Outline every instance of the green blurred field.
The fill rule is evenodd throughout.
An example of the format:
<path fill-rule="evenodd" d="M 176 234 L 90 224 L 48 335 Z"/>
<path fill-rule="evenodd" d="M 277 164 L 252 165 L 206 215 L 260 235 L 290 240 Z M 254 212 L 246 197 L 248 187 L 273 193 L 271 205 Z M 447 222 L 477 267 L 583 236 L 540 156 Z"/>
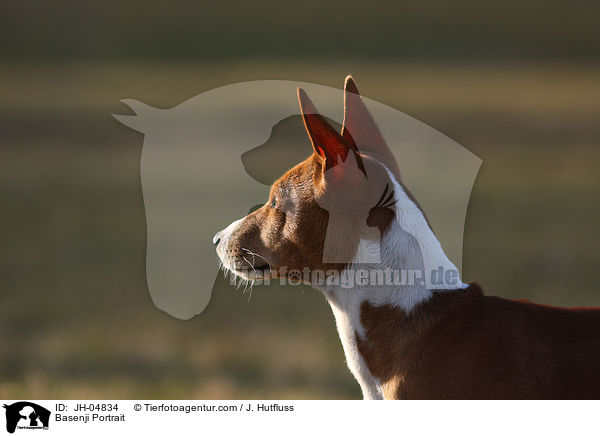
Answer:
<path fill-rule="evenodd" d="M 143 137 L 112 120 L 111 113 L 128 113 L 118 99 L 135 98 L 158 107 L 171 107 L 205 90 L 229 83 L 257 79 L 290 79 L 341 87 L 345 74 L 353 73 L 363 94 L 408 113 L 455 139 L 484 160 L 473 192 L 465 230 L 464 280 L 476 280 L 491 294 L 551 304 L 600 306 L 598 279 L 600 204 L 600 122 L 600 67 L 591 64 L 407 63 L 336 61 L 279 62 L 255 59 L 251 62 L 169 63 L 102 62 L 43 64 L 18 61 L 0 64 L 0 227 L 0 398 L 360 398 L 359 388 L 346 368 L 331 312 L 323 297 L 308 288 L 255 286 L 251 298 L 220 280 L 207 311 L 190 321 L 178 321 L 154 308 L 145 285 L 145 218 L 139 178 L 139 161 Z M 224 224 L 237 217 L 223 217 Z"/>

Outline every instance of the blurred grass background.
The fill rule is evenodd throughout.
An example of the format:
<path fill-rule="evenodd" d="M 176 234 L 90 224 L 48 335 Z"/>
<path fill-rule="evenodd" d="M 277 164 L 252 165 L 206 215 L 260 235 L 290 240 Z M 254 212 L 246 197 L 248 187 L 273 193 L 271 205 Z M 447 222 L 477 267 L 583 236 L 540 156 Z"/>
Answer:
<path fill-rule="evenodd" d="M 597 2 L 513 2 L 493 3 L 459 2 L 347 3 L 338 7 L 315 1 L 199 4 L 192 2 L 79 2 L 62 0 L 49 3 L 4 1 L 0 18 L 0 261 L 0 398 L 360 398 L 360 390 L 347 369 L 328 305 L 316 291 L 301 287 L 255 286 L 251 299 L 219 278 L 210 304 L 204 313 L 189 322 L 174 319 L 153 307 L 145 283 L 145 219 L 139 176 L 139 161 L 143 137 L 112 120 L 111 113 L 126 113 L 120 98 L 133 98 L 167 109 L 207 89 L 234 82 L 258 79 L 298 80 L 340 87 L 345 75 L 352 72 L 363 94 L 412 115 L 454 139 L 484 160 L 473 192 L 465 229 L 464 280 L 476 280 L 491 294 L 551 304 L 600 306 L 598 279 L 600 124 L 600 29 L 595 23 L 600 7 Z"/>

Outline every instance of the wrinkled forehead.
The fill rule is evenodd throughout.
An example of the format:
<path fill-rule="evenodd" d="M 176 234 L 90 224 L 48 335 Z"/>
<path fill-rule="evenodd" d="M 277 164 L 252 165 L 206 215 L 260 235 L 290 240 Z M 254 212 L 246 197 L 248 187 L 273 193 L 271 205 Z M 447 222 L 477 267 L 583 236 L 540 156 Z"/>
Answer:
<path fill-rule="evenodd" d="M 290 201 L 297 201 L 299 193 L 298 192 L 294 185 L 290 183 L 288 179 L 281 179 L 273 185 L 272 190 L 273 195 L 276 196 L 280 203 L 286 203 Z"/>
<path fill-rule="evenodd" d="M 289 170 L 273 183 L 271 190 L 272 193 L 277 195 L 282 199 L 288 199 L 292 200 L 296 199 L 300 196 L 308 195 L 312 195 L 314 191 L 313 168 L 312 158 L 308 158 L 307 160 Z"/>

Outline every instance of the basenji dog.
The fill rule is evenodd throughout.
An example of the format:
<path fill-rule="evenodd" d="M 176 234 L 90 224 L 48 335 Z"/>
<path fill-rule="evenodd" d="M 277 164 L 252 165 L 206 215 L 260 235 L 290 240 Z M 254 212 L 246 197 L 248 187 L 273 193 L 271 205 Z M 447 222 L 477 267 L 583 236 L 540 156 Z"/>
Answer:
<path fill-rule="evenodd" d="M 266 204 L 217 233 L 213 240 L 218 256 L 226 269 L 247 280 L 294 275 L 298 280 L 298 271 L 310 271 L 299 278 L 323 293 L 332 309 L 349 368 L 360 385 L 365 399 L 600 399 L 600 308 L 560 308 L 487 296 L 476 283 L 463 284 L 454 265 L 446 256 L 422 209 L 402 181 L 398 164 L 362 98 L 352 77 L 348 76 L 344 88 L 344 119 L 341 133 L 334 129 L 316 109 L 302 88 L 297 89 L 302 117 L 313 148 L 312 154 L 273 183 Z M 444 270 L 444 280 L 428 280 L 429 274 Z M 417 271 L 412 280 L 398 271 Z M 342 278 L 356 275 L 350 287 Z"/>

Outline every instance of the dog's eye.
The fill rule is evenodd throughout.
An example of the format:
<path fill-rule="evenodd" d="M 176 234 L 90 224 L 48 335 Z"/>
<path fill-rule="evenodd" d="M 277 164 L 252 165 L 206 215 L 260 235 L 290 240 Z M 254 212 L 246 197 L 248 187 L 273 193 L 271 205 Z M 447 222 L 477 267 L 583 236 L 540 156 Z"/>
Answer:
<path fill-rule="evenodd" d="M 275 197 L 273 197 L 270 202 L 270 204 L 269 202 L 270 207 L 275 208 L 277 207 L 277 202 Z"/>

